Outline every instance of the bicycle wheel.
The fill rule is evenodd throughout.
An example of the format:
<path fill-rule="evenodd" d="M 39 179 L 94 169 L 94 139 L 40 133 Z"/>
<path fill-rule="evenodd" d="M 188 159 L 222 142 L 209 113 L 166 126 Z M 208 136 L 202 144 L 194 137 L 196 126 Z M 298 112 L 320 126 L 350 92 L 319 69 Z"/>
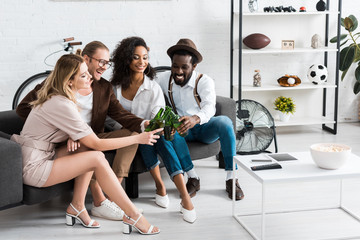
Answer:
<path fill-rule="evenodd" d="M 22 83 L 18 89 L 17 90 L 14 96 L 12 105 L 12 109 L 15 110 L 20 101 L 32 90 L 34 89 L 36 85 L 44 81 L 48 76 L 51 72 L 52 71 L 46 71 L 32 76 Z"/>
<path fill-rule="evenodd" d="M 159 67 L 154 67 L 155 72 L 158 73 L 168 71 L 172 70 L 171 69 L 171 67 L 167 66 L 157 66 Z"/>

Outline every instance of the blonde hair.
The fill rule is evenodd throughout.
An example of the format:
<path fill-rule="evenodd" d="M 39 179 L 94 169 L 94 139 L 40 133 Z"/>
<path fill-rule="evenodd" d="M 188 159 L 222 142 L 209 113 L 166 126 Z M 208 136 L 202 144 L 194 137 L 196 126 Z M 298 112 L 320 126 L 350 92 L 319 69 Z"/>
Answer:
<path fill-rule="evenodd" d="M 83 57 L 73 54 L 68 54 L 62 56 L 57 62 L 54 69 L 45 81 L 45 83 L 42 88 L 38 91 L 37 95 L 37 99 L 29 104 L 34 107 L 42 104 L 53 96 L 56 95 L 60 95 L 65 97 L 69 99 L 74 102 L 76 101 L 74 94 L 69 85 L 69 81 L 73 79 L 75 75 L 79 72 L 80 66 L 84 61 Z"/>

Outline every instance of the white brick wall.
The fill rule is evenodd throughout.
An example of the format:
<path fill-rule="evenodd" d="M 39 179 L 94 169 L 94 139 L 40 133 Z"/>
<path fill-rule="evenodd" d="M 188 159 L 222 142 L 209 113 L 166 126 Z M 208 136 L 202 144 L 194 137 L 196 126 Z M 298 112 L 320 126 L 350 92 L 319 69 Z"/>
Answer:
<path fill-rule="evenodd" d="M 103 42 L 112 50 L 120 40 L 126 37 L 136 35 L 143 37 L 151 48 L 150 55 L 152 65 L 167 65 L 171 62 L 166 54 L 167 48 L 176 43 L 179 38 L 186 37 L 193 39 L 204 57 L 204 61 L 198 66 L 198 70 L 212 76 L 216 82 L 217 94 L 229 97 L 229 66 L 230 0 L 115 0 L 111 1 L 103 0 L 72 1 L 66 0 L 0 0 L 0 111 L 11 109 L 12 98 L 18 86 L 27 78 L 50 68 L 43 63 L 44 58 L 52 52 L 61 49 L 60 40 L 65 37 L 74 36 L 77 41 L 81 41 L 85 44 L 93 40 L 99 40 Z M 345 90 L 341 89 L 341 95 L 344 91 L 344 96 L 340 102 L 340 119 L 356 119 L 357 113 L 354 109 L 358 98 L 347 92 L 353 87 L 347 86 Z M 353 12 L 360 20 L 360 1 L 343 1 L 343 17 Z M 292 1 L 268 0 L 259 0 L 263 6 L 282 4 L 286 6 L 292 4 L 297 8 L 300 3 Z M 317 1 L 315 0 L 306 0 L 310 9 Z M 48 59 L 54 63 L 60 54 Z M 109 78 L 111 71 L 107 71 L 105 77 Z M 274 31 L 282 31 L 282 29 L 274 29 Z M 332 5 L 337 1 L 331 0 Z M 352 9 L 359 9 L 355 13 Z"/>
<path fill-rule="evenodd" d="M 169 65 L 170 61 L 166 53 L 167 48 L 176 43 L 179 38 L 186 37 L 193 39 L 204 56 L 204 62 L 199 65 L 198 69 L 222 81 L 218 84 L 218 93 L 225 96 L 229 96 L 229 70 L 228 66 L 229 58 L 229 35 L 230 3 L 226 0 L 187 0 L 175 1 L 171 0 L 151 1 L 122 0 L 116 1 L 84 1 L 38 0 L 28 1 L 14 0 L 10 1 L 0 0 L 0 44 L 1 48 L 0 61 L 0 110 L 7 110 L 11 108 L 12 98 L 18 86 L 26 79 L 36 73 L 49 69 L 43 62 L 44 58 L 52 52 L 61 49 L 60 40 L 65 37 L 75 36 L 75 40 L 83 41 L 84 45 L 93 40 L 99 40 L 103 42 L 112 50 L 120 40 L 126 37 L 135 35 L 143 37 L 151 48 L 150 55 L 152 65 Z M 54 63 L 60 54 L 49 58 L 49 62 Z M 104 75 L 109 78 L 111 70 Z"/>

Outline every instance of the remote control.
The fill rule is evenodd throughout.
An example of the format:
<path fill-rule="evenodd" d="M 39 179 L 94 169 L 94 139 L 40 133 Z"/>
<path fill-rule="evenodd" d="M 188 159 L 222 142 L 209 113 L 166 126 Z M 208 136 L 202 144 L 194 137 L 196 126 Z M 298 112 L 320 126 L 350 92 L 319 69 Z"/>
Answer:
<path fill-rule="evenodd" d="M 272 160 L 270 159 L 253 159 L 250 161 L 255 162 L 272 162 Z"/>
<path fill-rule="evenodd" d="M 262 170 L 273 169 L 277 169 L 282 168 L 280 164 L 276 163 L 272 163 L 274 164 L 269 164 L 256 166 L 252 166 L 251 168 L 253 171 Z"/>

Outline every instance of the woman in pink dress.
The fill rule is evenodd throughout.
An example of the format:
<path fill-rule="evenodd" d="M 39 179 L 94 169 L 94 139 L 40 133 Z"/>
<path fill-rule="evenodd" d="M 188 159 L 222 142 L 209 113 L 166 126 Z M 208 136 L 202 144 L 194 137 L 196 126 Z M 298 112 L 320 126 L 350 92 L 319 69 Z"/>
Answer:
<path fill-rule="evenodd" d="M 99 223 L 91 219 L 85 207 L 85 197 L 93 172 L 103 190 L 125 213 L 123 220 L 124 226 L 123 233 L 130 233 L 133 227 L 143 234 L 156 234 L 161 231 L 149 223 L 140 213 L 128 197 L 119 182 L 104 155 L 101 151 L 111 150 L 135 144 L 144 144 L 153 145 L 159 137 L 154 134 L 162 129 L 123 138 L 99 139 L 82 119 L 79 113 L 74 95 L 78 90 L 90 88 L 91 76 L 87 70 L 87 66 L 82 57 L 75 55 L 64 55 L 57 62 L 54 70 L 46 80 L 46 82 L 38 94 L 38 99 L 30 104 L 34 106 L 25 123 L 21 135 L 13 135 L 11 139 L 22 145 L 23 161 L 23 175 L 24 183 L 36 187 L 48 187 L 75 178 L 73 198 L 66 211 L 67 225 L 74 225 L 76 218 L 84 227 L 95 228 L 100 227 Z M 76 153 L 67 151 L 67 144 L 58 144 L 70 139 L 79 142 L 81 146 Z"/>

